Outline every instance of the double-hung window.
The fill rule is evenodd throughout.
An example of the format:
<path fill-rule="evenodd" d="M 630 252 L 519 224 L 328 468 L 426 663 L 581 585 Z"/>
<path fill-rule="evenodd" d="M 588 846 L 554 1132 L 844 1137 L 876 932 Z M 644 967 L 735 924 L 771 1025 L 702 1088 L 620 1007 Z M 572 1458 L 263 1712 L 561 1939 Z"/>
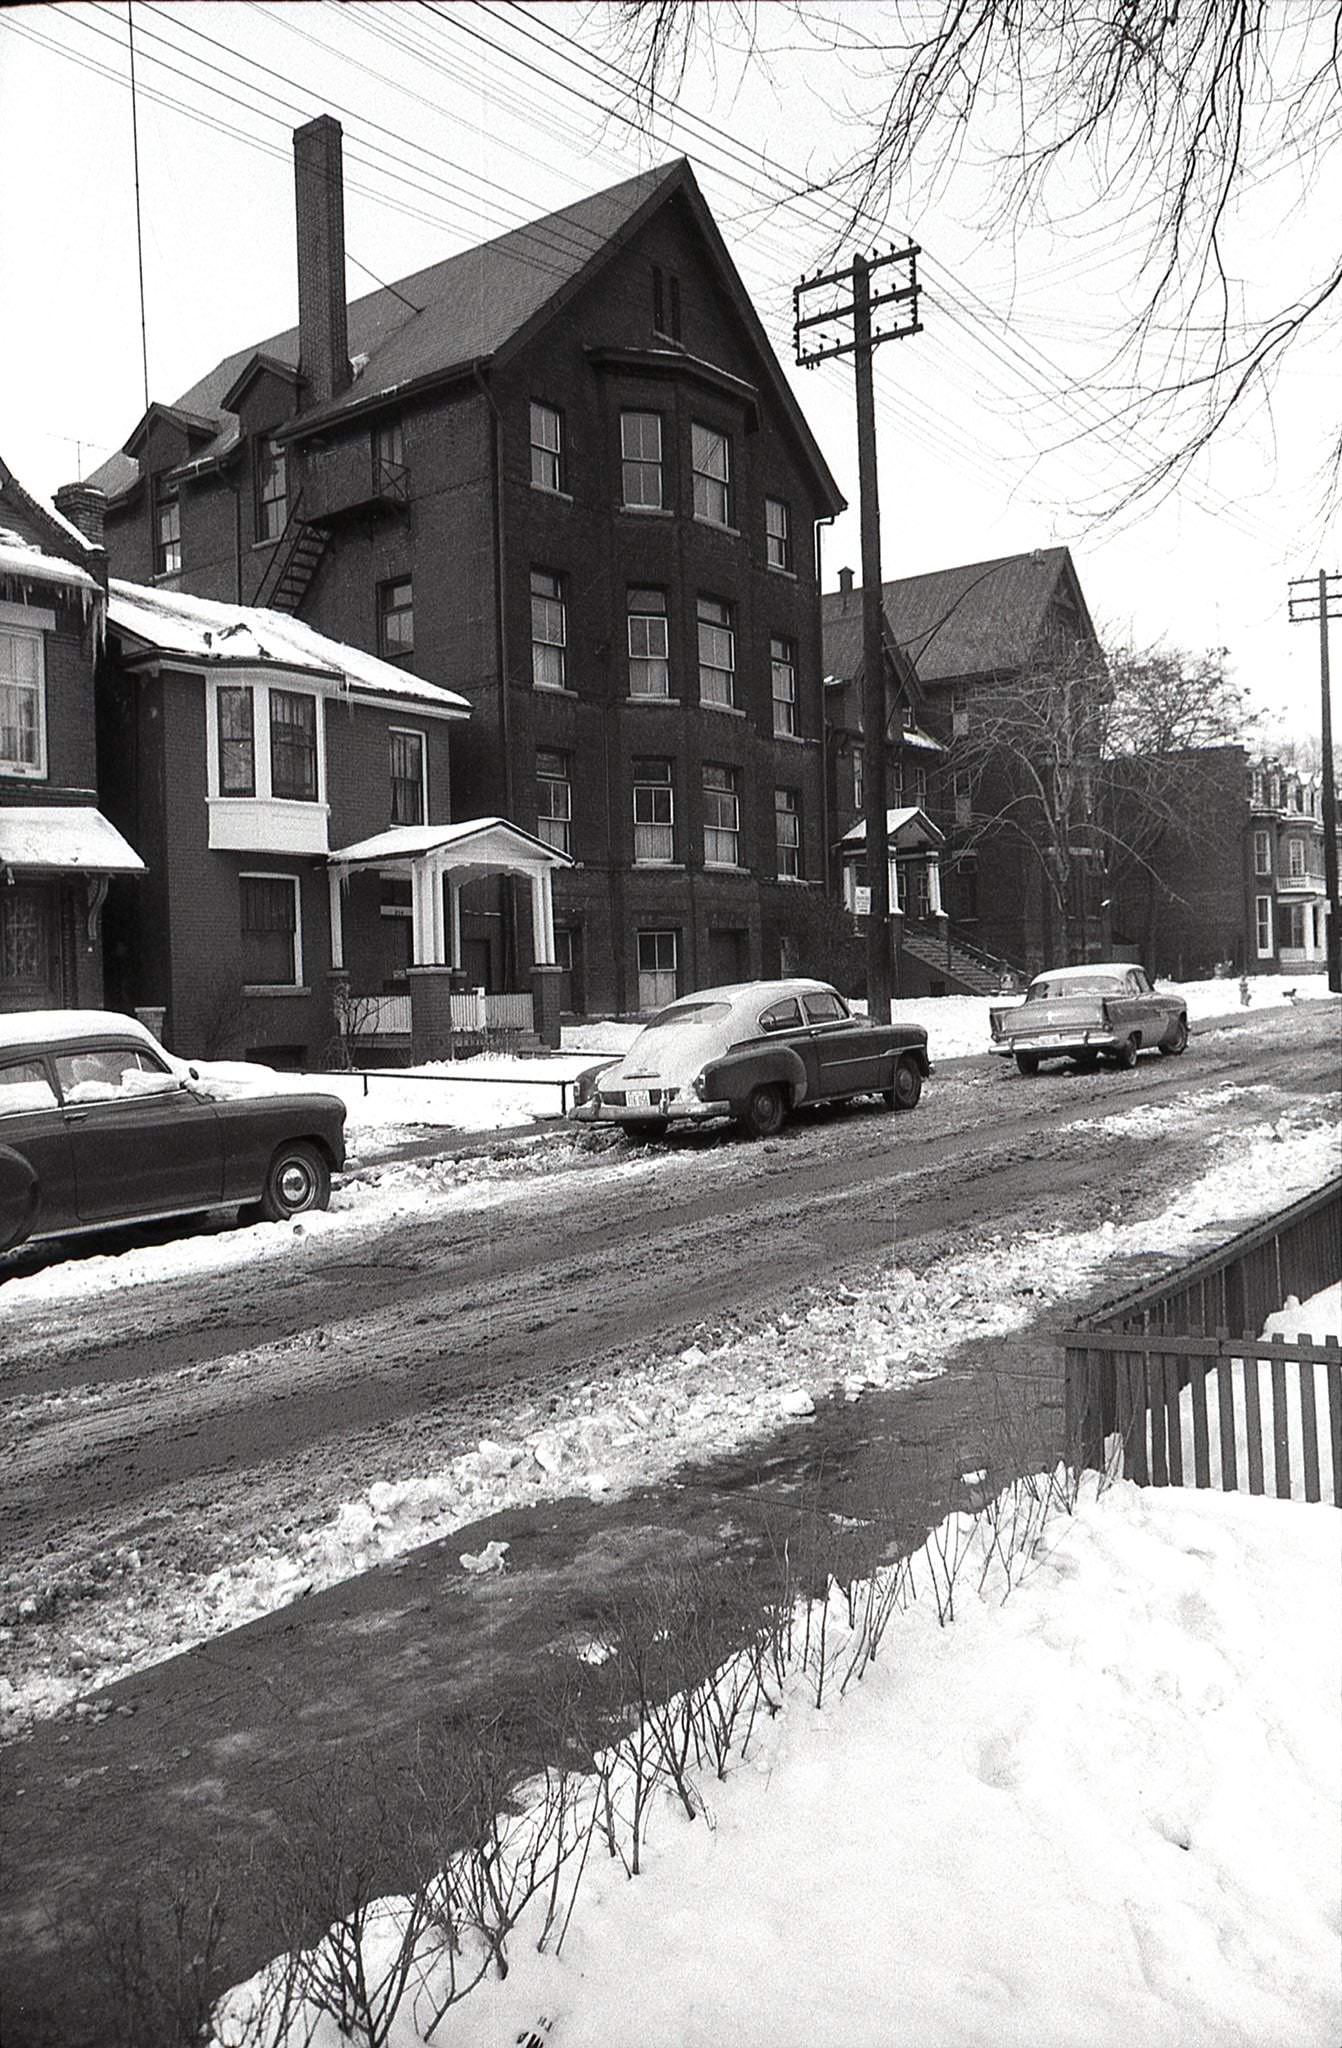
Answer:
<path fill-rule="evenodd" d="M 704 857 L 706 865 L 735 867 L 739 865 L 740 823 L 739 773 L 734 767 L 706 763 L 703 768 L 704 816 Z"/>
<path fill-rule="evenodd" d="M 534 400 L 530 403 L 530 449 L 531 483 L 534 488 L 556 492 L 563 490 L 562 417 L 558 409 Z"/>
<path fill-rule="evenodd" d="M 864 806 L 864 752 L 861 744 L 853 743 L 851 753 L 852 785 L 852 805 L 855 810 L 862 810 Z"/>
<path fill-rule="evenodd" d="M 256 792 L 256 776 L 253 691 L 250 686 L 237 687 L 221 684 L 217 690 L 219 769 L 219 794 L 226 796 L 254 796 Z"/>
<path fill-rule="evenodd" d="M 272 689 L 269 694 L 270 716 L 271 795 L 276 798 L 316 802 L 318 794 L 317 699 L 309 694 Z"/>
<path fill-rule="evenodd" d="M 410 655 L 414 647 L 413 580 L 408 576 L 385 582 L 377 586 L 377 612 L 378 652 L 383 659 L 394 660 Z"/>
<path fill-rule="evenodd" d="M 655 412 L 627 411 L 620 414 L 622 502 L 628 509 L 658 510 L 664 507 L 662 433 L 662 416 Z"/>
<path fill-rule="evenodd" d="M 565 753 L 538 748 L 536 756 L 538 835 L 545 843 L 561 853 L 570 854 L 572 804 L 569 759 Z"/>
<path fill-rule="evenodd" d="M 1291 879 L 1300 880 L 1305 878 L 1307 871 L 1307 852 L 1306 841 L 1300 836 L 1292 835 L 1287 840 L 1288 874 Z"/>
<path fill-rule="evenodd" d="M 797 694 L 795 644 L 788 639 L 770 638 L 771 678 L 774 734 L 782 736 L 795 736 L 797 729 Z"/>
<path fill-rule="evenodd" d="M 697 623 L 700 700 L 705 703 L 731 707 L 735 701 L 735 642 L 731 605 L 713 598 L 701 596 L 697 602 Z"/>
<path fill-rule="evenodd" d="M 672 762 L 666 759 L 637 758 L 633 764 L 634 859 L 636 864 L 670 863 L 674 858 L 674 796 Z"/>
<path fill-rule="evenodd" d="M 545 570 L 533 569 L 530 576 L 532 657 L 533 684 L 539 688 L 565 688 L 567 680 L 566 656 L 567 620 L 563 580 L 559 575 Z"/>
<path fill-rule="evenodd" d="M 372 439 L 373 479 L 375 490 L 386 497 L 403 500 L 408 496 L 407 474 L 404 455 L 403 426 L 401 421 L 395 420 L 374 428 Z"/>
<path fill-rule="evenodd" d="M 302 981 L 302 951 L 298 877 L 290 875 L 242 874 L 240 879 L 240 913 L 243 977 L 247 986 L 261 988 L 298 988 Z"/>
<path fill-rule="evenodd" d="M 162 576 L 177 574 L 182 568 L 181 518 L 178 485 L 160 480 L 154 487 L 154 574 Z"/>
<path fill-rule="evenodd" d="M 1260 876 L 1270 875 L 1272 871 L 1271 854 L 1271 839 L 1268 830 L 1255 830 L 1253 837 L 1253 870 L 1255 875 Z"/>
<path fill-rule="evenodd" d="M 801 874 L 800 800 L 797 790 L 786 788 L 775 788 L 775 803 L 777 871 L 780 878 L 800 879 Z"/>
<path fill-rule="evenodd" d="M 0 624 L 0 773 L 38 779 L 46 774 L 44 664 L 43 633 L 24 626 Z"/>
<path fill-rule="evenodd" d="M 953 774 L 953 798 L 955 822 L 961 825 L 968 825 L 972 822 L 973 810 L 973 783 L 972 776 L 968 771 L 956 770 Z"/>
<path fill-rule="evenodd" d="M 1272 896 L 1264 894 L 1255 895 L 1255 923 L 1256 951 L 1259 958 L 1270 957 L 1274 950 L 1273 939 Z"/>
<path fill-rule="evenodd" d="M 691 423 L 691 442 L 693 485 L 693 509 L 696 517 L 724 527 L 731 525 L 731 489 L 729 440 L 725 434 L 701 423 Z"/>
<path fill-rule="evenodd" d="M 392 728 L 389 733 L 390 821 L 392 825 L 419 825 L 426 822 L 425 765 L 425 735 L 417 730 Z"/>
<path fill-rule="evenodd" d="M 256 488 L 258 541 L 267 542 L 278 539 L 284 530 L 287 516 L 287 459 L 284 444 L 275 438 L 267 438 L 260 443 L 257 453 Z"/>
<path fill-rule="evenodd" d="M 638 1004 L 640 1011 L 658 1010 L 675 1000 L 678 990 L 678 933 L 673 930 L 640 930 L 637 935 L 638 985 Z"/>
<path fill-rule="evenodd" d="M 765 499 L 766 543 L 766 563 L 771 568 L 791 572 L 794 567 L 791 528 L 790 508 L 786 501 L 770 497 Z"/>
<path fill-rule="evenodd" d="M 627 634 L 630 695 L 636 697 L 666 698 L 670 692 L 669 641 L 666 596 L 663 591 L 647 588 L 630 588 L 627 600 Z"/>

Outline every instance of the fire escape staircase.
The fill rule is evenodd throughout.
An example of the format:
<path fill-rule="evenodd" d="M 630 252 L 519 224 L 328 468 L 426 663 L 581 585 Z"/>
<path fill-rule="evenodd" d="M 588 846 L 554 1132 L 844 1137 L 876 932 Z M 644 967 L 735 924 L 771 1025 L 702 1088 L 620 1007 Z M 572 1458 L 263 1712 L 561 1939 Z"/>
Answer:
<path fill-rule="evenodd" d="M 981 995 L 998 995 L 1009 980 L 1022 990 L 1030 979 L 1025 970 L 956 933 L 953 928 L 906 918 L 901 935 L 901 949 L 924 965 L 932 977 L 945 981 L 948 992 Z"/>
<path fill-rule="evenodd" d="M 254 599 L 256 605 L 293 615 L 298 613 L 328 545 L 329 533 L 325 527 L 315 525 L 304 519 L 302 494 L 300 490 Z"/>

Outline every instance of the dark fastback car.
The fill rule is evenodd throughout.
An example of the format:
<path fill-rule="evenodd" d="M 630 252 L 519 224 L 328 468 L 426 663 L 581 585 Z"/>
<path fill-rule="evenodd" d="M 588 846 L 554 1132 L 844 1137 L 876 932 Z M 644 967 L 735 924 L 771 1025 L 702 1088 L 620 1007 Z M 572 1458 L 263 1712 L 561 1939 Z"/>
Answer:
<path fill-rule="evenodd" d="M 216 1099 L 195 1068 L 170 1057 L 146 1029 L 131 1018 L 105 1012 L 52 1012 L 0 1016 L 0 1251 L 32 1239 L 57 1237 L 135 1220 L 191 1214 L 217 1207 L 254 1205 L 259 1215 L 277 1221 L 328 1203 L 332 1172 L 344 1165 L 344 1104 L 336 1096 L 317 1092 L 254 1093 Z"/>
<path fill-rule="evenodd" d="M 833 987 L 808 978 L 734 984 L 700 991 L 676 1000 L 648 1023 L 619 1060 L 582 1077 L 571 1116 L 577 1123 L 616 1123 L 632 1136 L 652 1136 L 675 1124 L 733 1119 L 753 1136 L 769 1136 L 798 1105 L 879 1093 L 891 1108 L 914 1108 L 929 1068 L 926 1031 L 916 1024 L 874 1023 L 853 1015 Z"/>

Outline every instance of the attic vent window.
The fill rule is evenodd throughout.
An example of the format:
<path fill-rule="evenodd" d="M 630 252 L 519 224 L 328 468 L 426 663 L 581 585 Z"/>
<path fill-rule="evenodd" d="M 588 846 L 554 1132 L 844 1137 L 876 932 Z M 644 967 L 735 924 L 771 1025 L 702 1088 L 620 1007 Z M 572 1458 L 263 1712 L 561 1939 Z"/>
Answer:
<path fill-rule="evenodd" d="M 653 327 L 657 333 L 679 341 L 681 337 L 680 279 L 673 274 L 664 273 L 660 266 L 654 265 L 652 269 L 653 301 Z"/>

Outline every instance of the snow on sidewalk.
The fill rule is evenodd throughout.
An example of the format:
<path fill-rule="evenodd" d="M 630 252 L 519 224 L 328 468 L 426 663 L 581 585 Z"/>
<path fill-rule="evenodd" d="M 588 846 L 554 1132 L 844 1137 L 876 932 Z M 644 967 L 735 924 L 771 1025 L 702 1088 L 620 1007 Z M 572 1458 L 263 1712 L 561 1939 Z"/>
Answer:
<path fill-rule="evenodd" d="M 435 2048 L 538 2039 L 563 2048 L 1087 2048 L 1335 2048 L 1340 2032 L 1342 1667 L 1336 1618 L 1342 1593 L 1342 1517 L 1336 1509 L 1201 1492 L 1099 1486 L 1090 1476 L 1074 1516 L 1055 1515 L 1012 1593 L 991 1563 L 983 1595 L 970 1591 L 992 1548 L 988 1517 L 976 1518 L 953 1623 L 943 1628 L 928 1596 L 895 1618 L 861 1683 L 816 1710 L 800 1676 L 780 1718 L 756 1732 L 746 1763 L 702 1785 L 708 1815 L 692 1821 L 666 1796 L 653 1817 L 640 1878 L 593 1850 L 561 1955 L 537 1953 L 538 1916 L 510 1940 L 507 1979 L 486 1978 L 434 2031 Z M 390 2048 L 420 2042 L 408 1996 L 390 2033 Z M 339 2036 L 325 2019 L 310 2037 L 313 2048 L 334 2048 Z"/>

